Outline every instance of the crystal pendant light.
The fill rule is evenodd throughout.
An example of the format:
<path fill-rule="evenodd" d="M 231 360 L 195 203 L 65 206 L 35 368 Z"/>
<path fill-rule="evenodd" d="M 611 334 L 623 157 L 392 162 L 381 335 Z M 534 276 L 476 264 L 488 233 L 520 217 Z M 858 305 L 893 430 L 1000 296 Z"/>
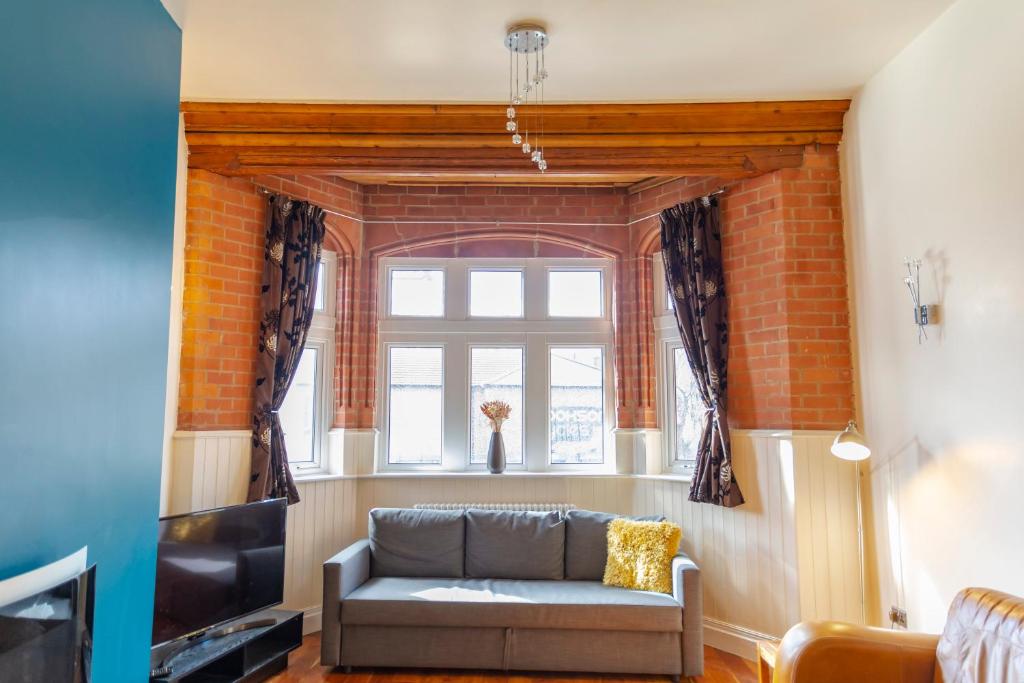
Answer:
<path fill-rule="evenodd" d="M 544 26 L 530 24 L 512 26 L 508 31 L 504 43 L 510 53 L 509 70 L 509 97 L 506 109 L 506 131 L 512 133 L 512 143 L 520 147 L 524 155 L 528 155 L 542 173 L 548 169 L 548 163 L 544 156 L 544 83 L 548 77 L 545 60 L 545 49 L 550 39 Z M 519 111 L 520 106 L 526 107 Z"/>

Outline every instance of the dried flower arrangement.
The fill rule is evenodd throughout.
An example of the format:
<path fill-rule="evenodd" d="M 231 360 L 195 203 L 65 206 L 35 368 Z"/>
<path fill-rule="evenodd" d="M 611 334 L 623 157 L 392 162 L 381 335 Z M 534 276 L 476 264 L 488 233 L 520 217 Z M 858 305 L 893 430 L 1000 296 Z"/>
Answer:
<path fill-rule="evenodd" d="M 483 403 L 480 407 L 482 413 L 487 417 L 491 424 L 492 430 L 500 433 L 502 424 L 505 421 L 509 418 L 511 411 L 511 407 L 508 403 L 498 400 L 491 400 Z"/>

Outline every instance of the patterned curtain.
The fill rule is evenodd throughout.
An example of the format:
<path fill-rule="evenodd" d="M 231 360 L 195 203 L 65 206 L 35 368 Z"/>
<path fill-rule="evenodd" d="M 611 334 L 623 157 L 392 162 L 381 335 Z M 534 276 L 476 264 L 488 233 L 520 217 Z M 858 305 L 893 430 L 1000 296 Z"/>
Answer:
<path fill-rule="evenodd" d="M 325 231 L 323 210 L 309 203 L 280 196 L 271 196 L 267 213 L 256 380 L 254 391 L 255 411 L 253 416 L 252 459 L 248 498 L 250 502 L 286 496 L 290 505 L 299 502 L 299 496 L 289 469 L 286 449 L 278 414 L 299 363 L 314 313 L 317 274 Z"/>
<path fill-rule="evenodd" d="M 696 467 L 689 493 L 689 500 L 729 507 L 741 505 L 745 500 L 733 476 L 730 440 L 727 419 L 727 364 L 728 350 L 727 303 L 722 264 L 719 210 L 717 197 L 704 197 L 664 210 L 661 214 L 661 241 L 667 285 L 672 295 L 677 322 L 685 352 L 700 395 L 706 409 L 703 430 L 696 454 Z"/>

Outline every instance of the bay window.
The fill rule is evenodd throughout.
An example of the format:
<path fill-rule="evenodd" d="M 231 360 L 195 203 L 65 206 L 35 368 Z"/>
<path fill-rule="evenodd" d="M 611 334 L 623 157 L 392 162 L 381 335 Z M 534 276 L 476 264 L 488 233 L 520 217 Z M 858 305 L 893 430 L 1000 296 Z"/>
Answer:
<path fill-rule="evenodd" d="M 612 425 L 611 358 L 614 349 L 610 304 L 612 263 L 604 259 L 445 259 L 387 258 L 380 260 L 379 334 L 381 366 L 378 396 L 381 420 L 378 470 L 484 470 L 491 429 L 479 406 L 487 400 L 505 400 L 512 408 L 511 417 L 502 427 L 508 470 L 541 471 L 563 469 L 613 470 L 610 434 Z"/>

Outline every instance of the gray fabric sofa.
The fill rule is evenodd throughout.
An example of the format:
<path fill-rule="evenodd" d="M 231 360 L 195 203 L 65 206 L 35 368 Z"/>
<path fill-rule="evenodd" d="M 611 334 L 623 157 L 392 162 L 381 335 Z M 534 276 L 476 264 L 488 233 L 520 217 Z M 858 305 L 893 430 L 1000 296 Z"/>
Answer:
<path fill-rule="evenodd" d="M 702 594 L 699 568 L 683 553 L 673 560 L 673 595 L 604 586 L 602 580 L 606 555 L 606 527 L 614 515 L 577 510 L 566 513 L 455 510 L 373 509 L 369 517 L 369 538 L 356 542 L 324 563 L 323 625 L 321 663 L 328 666 L 418 667 L 654 674 L 697 676 L 703 673 Z"/>

